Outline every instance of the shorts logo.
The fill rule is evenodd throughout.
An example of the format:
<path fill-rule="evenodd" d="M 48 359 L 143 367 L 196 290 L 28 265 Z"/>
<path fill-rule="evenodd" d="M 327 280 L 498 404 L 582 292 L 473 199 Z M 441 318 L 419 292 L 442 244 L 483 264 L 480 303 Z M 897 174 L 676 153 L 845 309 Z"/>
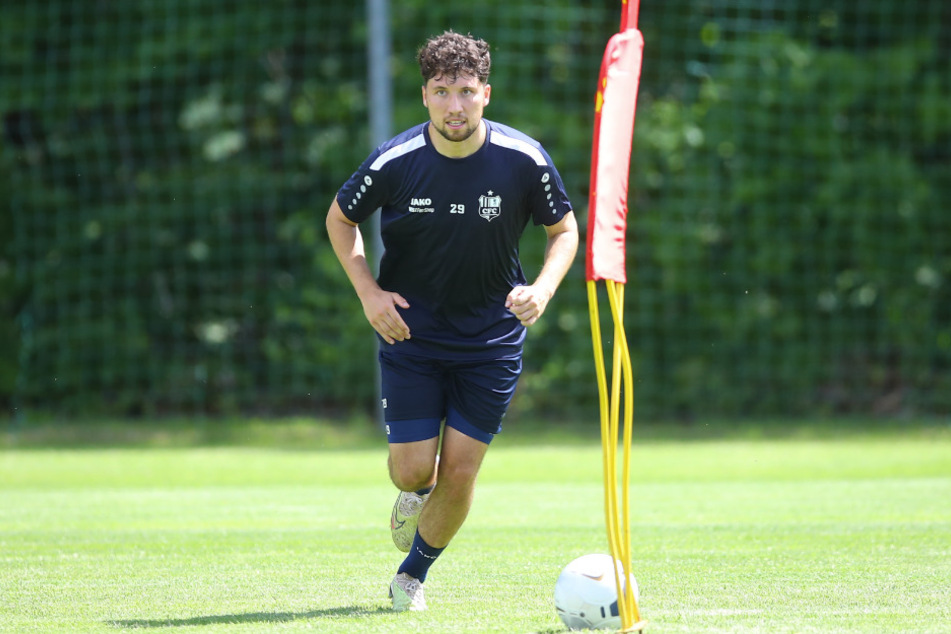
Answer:
<path fill-rule="evenodd" d="M 479 215 L 487 221 L 490 221 L 499 216 L 501 212 L 501 197 L 496 195 L 495 196 L 491 190 L 487 194 L 479 197 Z"/>
<path fill-rule="evenodd" d="M 383 398 L 381 402 L 382 404 L 382 408 L 385 409 L 387 408 L 387 399 L 385 398 Z"/>

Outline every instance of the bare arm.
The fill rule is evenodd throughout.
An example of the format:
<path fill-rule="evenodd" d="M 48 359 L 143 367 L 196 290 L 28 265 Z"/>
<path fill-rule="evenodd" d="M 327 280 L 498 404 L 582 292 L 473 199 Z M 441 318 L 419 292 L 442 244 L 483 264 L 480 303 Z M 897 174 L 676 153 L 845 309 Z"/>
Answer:
<path fill-rule="evenodd" d="M 390 344 L 410 338 L 410 333 L 408 327 L 396 308 L 409 308 L 408 302 L 397 293 L 385 291 L 379 287 L 370 269 L 366 259 L 364 242 L 359 227 L 344 215 L 335 198 L 327 214 L 326 225 L 331 244 L 336 255 L 361 301 L 366 318 L 373 328 Z"/>
<path fill-rule="evenodd" d="M 569 212 L 557 224 L 546 227 L 548 238 L 543 267 L 538 277 L 532 285 L 517 287 L 510 292 L 506 301 L 506 307 L 519 318 L 523 325 L 530 326 L 540 318 L 558 287 L 570 268 L 576 254 L 579 240 L 577 223 L 573 212 Z"/>

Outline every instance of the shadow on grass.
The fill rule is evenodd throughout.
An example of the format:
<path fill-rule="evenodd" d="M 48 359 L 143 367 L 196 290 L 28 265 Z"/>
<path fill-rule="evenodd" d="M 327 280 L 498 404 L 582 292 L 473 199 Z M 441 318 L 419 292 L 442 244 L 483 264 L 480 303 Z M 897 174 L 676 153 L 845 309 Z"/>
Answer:
<path fill-rule="evenodd" d="M 303 612 L 255 612 L 251 613 L 198 616 L 188 618 L 113 620 L 106 623 L 115 627 L 132 629 L 145 628 L 168 628 L 223 624 L 264 623 L 278 623 L 329 617 L 355 617 L 373 615 L 393 612 L 388 608 L 382 607 L 347 606 L 341 607 L 307 611 Z"/>

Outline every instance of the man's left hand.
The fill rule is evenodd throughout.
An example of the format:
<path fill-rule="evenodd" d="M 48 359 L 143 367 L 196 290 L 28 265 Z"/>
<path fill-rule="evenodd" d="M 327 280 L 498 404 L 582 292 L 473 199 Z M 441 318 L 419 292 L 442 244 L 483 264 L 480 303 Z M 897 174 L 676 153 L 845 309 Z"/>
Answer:
<path fill-rule="evenodd" d="M 505 305 L 520 321 L 525 326 L 531 326 L 541 317 L 551 298 L 551 294 L 543 289 L 536 286 L 517 286 L 507 296 Z"/>

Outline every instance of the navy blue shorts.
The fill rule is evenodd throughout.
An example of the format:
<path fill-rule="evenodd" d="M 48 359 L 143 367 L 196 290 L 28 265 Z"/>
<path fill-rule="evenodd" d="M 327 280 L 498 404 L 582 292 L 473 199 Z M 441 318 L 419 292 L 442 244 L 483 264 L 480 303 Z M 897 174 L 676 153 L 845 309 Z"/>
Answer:
<path fill-rule="evenodd" d="M 503 418 L 514 394 L 522 366 L 520 358 L 494 360 L 464 361 L 446 360 L 396 354 L 381 349 L 379 356 L 381 371 L 383 413 L 389 442 L 396 443 L 419 441 L 439 436 L 441 423 L 445 419 L 447 425 L 471 437 L 488 444 L 501 429 Z"/>

